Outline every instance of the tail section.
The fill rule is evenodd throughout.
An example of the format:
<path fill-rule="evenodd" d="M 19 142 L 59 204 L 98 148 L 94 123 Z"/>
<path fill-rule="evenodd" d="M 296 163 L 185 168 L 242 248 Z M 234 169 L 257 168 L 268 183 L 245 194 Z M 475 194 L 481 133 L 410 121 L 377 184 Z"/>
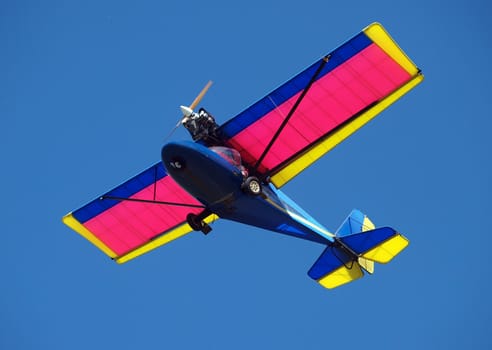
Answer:
<path fill-rule="evenodd" d="M 357 209 L 353 209 L 349 216 L 348 216 L 337 230 L 336 232 L 336 236 L 341 237 L 347 236 L 352 234 L 366 231 L 375 229 L 375 225 L 372 222 L 367 216 Z"/>
<path fill-rule="evenodd" d="M 356 233 L 363 232 L 375 229 L 375 226 L 371 220 L 367 216 L 357 209 L 353 209 L 352 211 L 337 230 L 336 232 L 336 236 L 341 237 L 347 236 Z M 366 259 L 362 257 L 359 257 L 358 260 L 359 265 L 367 272 L 370 274 L 374 274 L 374 262 Z"/>
<path fill-rule="evenodd" d="M 363 273 L 355 257 L 351 253 L 351 252 L 341 246 L 332 245 L 327 247 L 322 254 L 308 272 L 308 275 L 326 288 L 334 288 L 363 277 Z"/>
<path fill-rule="evenodd" d="M 387 227 L 384 227 L 340 238 L 342 245 L 347 247 L 355 253 L 359 257 L 383 264 L 387 263 L 390 261 L 405 248 L 406 248 L 409 242 L 404 236 L 397 232 L 393 228 Z"/>
<path fill-rule="evenodd" d="M 408 245 L 409 241 L 402 235 L 393 229 L 389 227 L 376 228 L 369 218 L 357 210 L 353 210 L 337 231 L 335 241 L 329 246 L 325 250 L 308 272 L 309 276 L 317 281 L 326 288 L 334 288 L 363 277 L 363 270 L 369 273 L 373 273 L 374 269 L 374 262 L 381 263 L 388 263 Z"/>

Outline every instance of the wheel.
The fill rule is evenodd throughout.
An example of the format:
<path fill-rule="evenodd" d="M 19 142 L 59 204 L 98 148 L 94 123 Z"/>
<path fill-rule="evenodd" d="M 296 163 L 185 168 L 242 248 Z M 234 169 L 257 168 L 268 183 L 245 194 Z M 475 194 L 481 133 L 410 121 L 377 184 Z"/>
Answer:
<path fill-rule="evenodd" d="M 193 214 L 194 213 L 189 213 L 186 218 L 187 222 L 193 230 L 197 231 L 201 231 L 203 227 L 202 222 L 198 220 L 197 215 Z"/>
<path fill-rule="evenodd" d="M 261 184 L 258 178 L 254 177 L 248 177 L 243 184 L 243 190 L 255 196 L 260 195 L 262 191 L 262 189 Z"/>
<path fill-rule="evenodd" d="M 200 231 L 206 235 L 212 231 L 212 229 L 209 225 L 204 222 L 196 215 L 190 212 L 187 216 L 187 222 L 193 230 L 198 231 Z"/>

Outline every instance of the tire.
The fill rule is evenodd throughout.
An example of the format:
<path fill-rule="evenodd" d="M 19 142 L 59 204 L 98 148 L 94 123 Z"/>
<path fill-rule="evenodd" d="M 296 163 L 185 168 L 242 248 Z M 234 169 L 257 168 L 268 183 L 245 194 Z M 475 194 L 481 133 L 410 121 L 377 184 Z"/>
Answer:
<path fill-rule="evenodd" d="M 252 195 L 257 196 L 261 194 L 262 192 L 262 187 L 260 182 L 258 178 L 254 177 L 248 177 L 243 184 L 242 189 L 246 192 Z"/>
<path fill-rule="evenodd" d="M 198 216 L 192 213 L 189 213 L 186 218 L 187 222 L 194 231 L 200 231 L 206 235 L 212 231 L 212 228 L 207 224 L 199 219 Z"/>
<path fill-rule="evenodd" d="M 186 218 L 187 222 L 193 230 L 197 231 L 201 231 L 203 227 L 201 221 L 198 221 L 197 215 L 193 214 L 194 213 L 189 213 Z"/>

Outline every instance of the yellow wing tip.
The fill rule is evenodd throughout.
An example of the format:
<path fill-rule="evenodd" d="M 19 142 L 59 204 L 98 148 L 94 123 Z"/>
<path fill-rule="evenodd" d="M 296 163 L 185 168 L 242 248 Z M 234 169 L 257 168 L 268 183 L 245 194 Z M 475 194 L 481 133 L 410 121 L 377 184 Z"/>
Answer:
<path fill-rule="evenodd" d="M 384 51 L 407 71 L 411 76 L 415 75 L 420 71 L 417 67 L 413 62 L 399 46 L 396 42 L 381 24 L 377 22 L 374 22 L 362 30 L 366 35 Z"/>
<path fill-rule="evenodd" d="M 168 243 L 193 231 L 191 227 L 186 223 L 155 239 L 131 251 L 119 256 L 101 241 L 75 218 L 71 212 L 62 217 L 62 222 L 76 232 L 85 238 L 101 250 L 118 264 L 123 264 L 148 252 Z M 204 219 L 205 223 L 210 223 L 220 218 L 217 215 L 213 214 Z"/>
<path fill-rule="evenodd" d="M 66 215 L 62 217 L 62 222 L 76 232 L 85 238 L 101 250 L 107 255 L 113 259 L 117 257 L 117 254 L 113 251 L 84 226 L 75 218 L 71 212 Z"/>
<path fill-rule="evenodd" d="M 62 222 L 66 225 L 70 227 L 70 226 L 69 222 L 70 223 L 73 217 L 73 216 L 72 212 L 71 212 L 67 214 L 62 217 Z"/>
<path fill-rule="evenodd" d="M 383 29 L 384 31 L 384 28 L 380 22 L 376 21 L 373 22 L 366 26 L 363 30 L 365 32 L 370 29 L 374 27 L 379 27 Z"/>

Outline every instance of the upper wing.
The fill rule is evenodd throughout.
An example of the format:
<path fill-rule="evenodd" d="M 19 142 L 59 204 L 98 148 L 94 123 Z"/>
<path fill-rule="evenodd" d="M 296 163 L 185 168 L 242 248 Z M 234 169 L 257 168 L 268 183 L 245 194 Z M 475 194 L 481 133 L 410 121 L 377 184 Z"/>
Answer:
<path fill-rule="evenodd" d="M 280 187 L 342 141 L 423 80 L 421 72 L 397 45 L 380 24 L 374 23 L 332 52 L 221 126 L 219 131 L 226 144 L 240 151 L 244 161 L 264 175 L 269 176 L 276 187 Z"/>
<path fill-rule="evenodd" d="M 201 204 L 183 189 L 166 173 L 162 163 L 157 163 L 104 195 L 82 207 L 68 214 L 63 218 L 63 222 L 90 241 L 108 255 L 119 263 L 125 262 L 193 231 L 186 221 L 187 213 L 197 213 L 201 211 Z M 157 204 L 154 202 L 170 202 L 187 206 Z M 209 222 L 215 220 L 217 216 L 211 215 L 205 221 Z M 107 199 L 109 198 L 121 198 L 126 200 Z"/>

